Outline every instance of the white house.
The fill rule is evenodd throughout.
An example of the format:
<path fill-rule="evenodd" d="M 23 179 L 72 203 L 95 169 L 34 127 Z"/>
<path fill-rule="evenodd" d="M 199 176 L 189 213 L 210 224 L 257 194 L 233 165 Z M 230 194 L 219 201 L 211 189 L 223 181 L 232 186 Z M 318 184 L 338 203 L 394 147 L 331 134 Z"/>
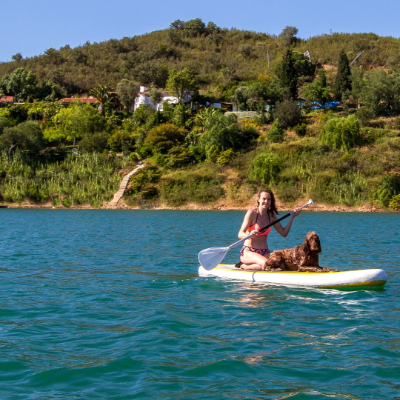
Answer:
<path fill-rule="evenodd" d="M 150 94 L 146 86 L 140 86 L 140 89 L 134 103 L 133 110 L 136 110 L 140 106 L 144 104 L 151 105 L 155 109 L 160 111 L 164 110 L 162 105 L 166 100 L 170 104 L 178 104 L 178 98 L 174 96 L 170 95 L 169 91 L 162 91 L 162 98 L 161 103 L 153 104 L 150 99 Z M 191 95 L 186 95 L 184 101 L 190 101 Z"/>

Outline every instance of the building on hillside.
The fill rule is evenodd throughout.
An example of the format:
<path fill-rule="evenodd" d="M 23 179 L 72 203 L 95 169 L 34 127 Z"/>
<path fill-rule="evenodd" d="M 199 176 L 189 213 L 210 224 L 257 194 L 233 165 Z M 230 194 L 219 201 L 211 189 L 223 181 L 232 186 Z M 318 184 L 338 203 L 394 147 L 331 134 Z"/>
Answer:
<path fill-rule="evenodd" d="M 73 97 L 69 98 L 64 98 L 57 101 L 57 102 L 67 106 L 68 105 L 72 103 L 83 102 L 81 103 L 92 104 L 99 103 L 99 101 L 95 98 L 91 96 L 90 96 L 86 98 L 77 98 Z"/>
<path fill-rule="evenodd" d="M 206 107 L 210 107 L 222 109 L 229 112 L 233 111 L 237 111 L 237 110 L 234 104 L 230 102 L 210 102 L 206 101 L 205 104 Z"/>
<path fill-rule="evenodd" d="M 14 103 L 14 99 L 13 96 L 7 96 L 3 97 L 0 97 L 0 107 L 4 108 L 5 107 L 10 104 L 12 104 Z"/>
<path fill-rule="evenodd" d="M 166 100 L 170 104 L 178 104 L 178 98 L 172 95 L 167 91 L 162 91 L 162 95 L 163 97 L 160 103 L 156 104 L 153 104 L 150 99 L 150 93 L 146 86 L 140 86 L 140 90 L 136 97 L 132 110 L 135 110 L 142 105 L 150 105 L 155 109 L 159 111 L 163 111 L 163 104 Z M 185 103 L 189 102 L 192 96 L 188 93 L 183 100 L 184 104 Z"/>

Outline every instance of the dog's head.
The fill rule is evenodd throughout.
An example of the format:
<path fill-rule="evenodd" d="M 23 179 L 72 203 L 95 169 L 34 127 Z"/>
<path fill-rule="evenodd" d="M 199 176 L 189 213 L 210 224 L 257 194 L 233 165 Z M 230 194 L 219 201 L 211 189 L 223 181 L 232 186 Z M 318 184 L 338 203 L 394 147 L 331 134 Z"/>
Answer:
<path fill-rule="evenodd" d="M 320 253 L 322 252 L 320 240 L 318 235 L 314 232 L 309 232 L 306 236 L 304 243 L 308 248 L 309 251 L 316 251 L 314 252 Z"/>

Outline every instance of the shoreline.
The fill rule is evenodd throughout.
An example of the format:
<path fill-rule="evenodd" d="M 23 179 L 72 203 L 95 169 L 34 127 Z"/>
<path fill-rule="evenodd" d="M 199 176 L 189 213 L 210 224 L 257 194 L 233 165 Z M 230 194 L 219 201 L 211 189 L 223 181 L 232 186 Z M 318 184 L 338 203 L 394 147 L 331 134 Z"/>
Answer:
<path fill-rule="evenodd" d="M 77 206 L 65 207 L 61 205 L 55 207 L 49 202 L 42 204 L 32 203 L 28 201 L 24 201 L 19 204 L 15 203 L 1 203 L 2 208 L 15 209 L 66 209 L 78 210 L 83 209 L 87 210 L 89 209 L 98 210 L 102 209 L 115 210 L 156 210 L 197 211 L 246 211 L 254 206 L 251 202 L 245 206 L 235 206 L 228 205 L 222 202 L 211 206 L 206 206 L 194 203 L 190 203 L 180 207 L 162 206 L 150 208 L 135 206 L 129 206 L 122 200 L 118 206 L 108 207 L 106 202 L 101 208 L 96 208 L 86 204 Z M 400 210 L 394 210 L 368 205 L 353 207 L 342 205 L 333 205 L 321 203 L 316 204 L 302 211 L 305 212 L 347 212 L 370 213 L 398 213 Z M 283 212 L 290 211 L 306 202 L 307 201 L 298 201 L 293 205 L 289 206 L 277 200 L 278 211 Z"/>

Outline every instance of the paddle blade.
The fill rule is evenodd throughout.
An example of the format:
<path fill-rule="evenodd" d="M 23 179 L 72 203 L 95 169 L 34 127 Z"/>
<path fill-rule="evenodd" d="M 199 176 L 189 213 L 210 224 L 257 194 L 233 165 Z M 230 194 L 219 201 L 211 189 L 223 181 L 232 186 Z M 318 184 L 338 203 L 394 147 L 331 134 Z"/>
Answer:
<path fill-rule="evenodd" d="M 211 270 L 217 266 L 224 258 L 226 254 L 229 249 L 228 247 L 215 247 L 213 248 L 209 248 L 201 251 L 198 255 L 198 259 L 203 268 L 207 270 Z"/>

